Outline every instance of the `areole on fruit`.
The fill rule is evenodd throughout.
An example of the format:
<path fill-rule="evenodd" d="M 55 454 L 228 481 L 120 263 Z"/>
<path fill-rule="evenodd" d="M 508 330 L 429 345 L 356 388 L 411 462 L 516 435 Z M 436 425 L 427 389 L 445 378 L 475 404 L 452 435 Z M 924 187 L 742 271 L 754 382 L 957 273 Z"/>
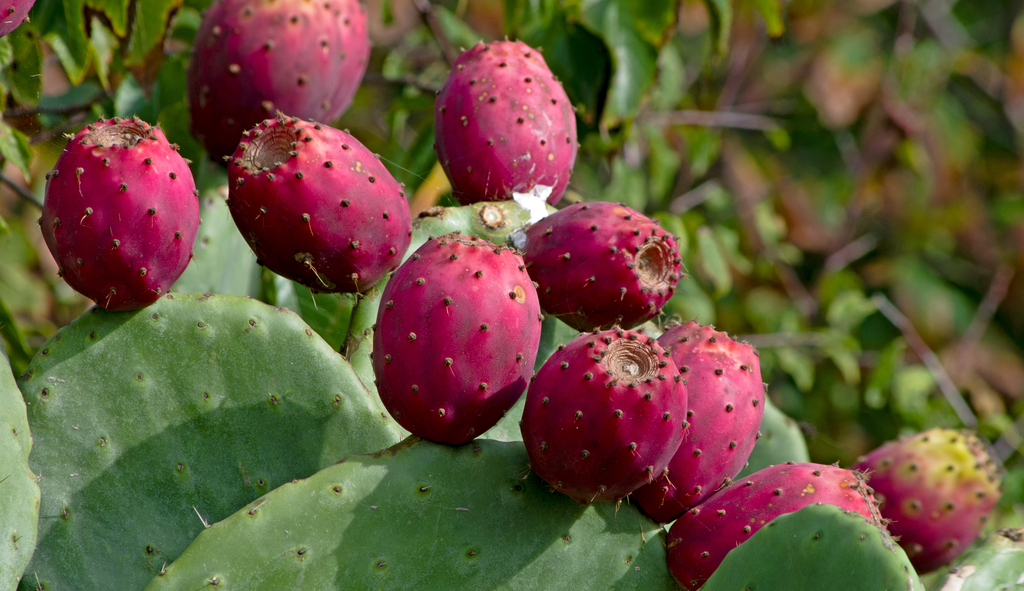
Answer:
<path fill-rule="evenodd" d="M 655 238 L 647 240 L 635 255 L 636 268 L 641 284 L 652 291 L 667 290 L 673 285 L 670 277 L 675 271 L 676 266 L 673 262 L 676 256 L 671 248 L 664 239 Z"/>
<path fill-rule="evenodd" d="M 285 163 L 296 146 L 297 135 L 293 128 L 281 126 L 274 126 L 253 137 L 244 149 L 244 153 L 239 164 L 252 174 L 272 170 Z"/>
<path fill-rule="evenodd" d="M 617 340 L 610 344 L 604 352 L 603 364 L 615 379 L 633 383 L 644 382 L 656 378 L 658 371 L 658 361 L 656 353 L 651 347 L 637 340 Z"/>
<path fill-rule="evenodd" d="M 91 143 L 101 147 L 112 147 L 131 148 L 144 139 L 149 137 L 147 130 L 139 123 L 133 120 L 121 120 L 109 126 L 94 128 L 86 133 L 85 137 Z"/>

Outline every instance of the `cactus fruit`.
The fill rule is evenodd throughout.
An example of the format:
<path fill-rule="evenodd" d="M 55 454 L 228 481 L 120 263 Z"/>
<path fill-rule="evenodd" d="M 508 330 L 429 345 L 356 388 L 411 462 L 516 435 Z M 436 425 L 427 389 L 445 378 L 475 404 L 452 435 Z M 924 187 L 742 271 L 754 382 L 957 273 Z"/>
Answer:
<path fill-rule="evenodd" d="M 0 0 L 0 37 L 6 36 L 17 28 L 27 19 L 29 11 L 34 5 L 36 0 Z"/>
<path fill-rule="evenodd" d="M 331 122 L 346 110 L 365 72 L 370 51 L 365 9 L 358 0 L 332 0 L 328 2 L 311 2 L 307 0 L 219 0 L 208 9 L 197 32 L 187 76 L 192 131 L 215 159 L 232 154 L 245 130 L 280 111 L 303 118 Z"/>
<path fill-rule="evenodd" d="M 582 507 L 561 495 L 551 496 L 541 480 L 523 473 L 527 460 L 522 444 L 479 440 L 457 447 L 411 438 L 381 453 L 351 457 L 302 481 L 286 484 L 263 496 L 201 533 L 194 543 L 150 583 L 149 591 L 216 589 L 448 589 L 483 591 L 522 589 L 620 590 L 669 591 L 675 587 L 666 567 L 663 532 L 632 507 L 607 504 Z"/>
<path fill-rule="evenodd" d="M 687 419 L 689 424 L 678 450 L 669 463 L 669 473 L 642 487 L 634 493 L 634 498 L 642 510 L 656 520 L 663 522 L 673 521 L 688 509 L 731 480 L 744 466 L 757 440 L 764 410 L 765 394 L 757 352 L 749 345 L 732 340 L 727 334 L 691 321 L 668 329 L 657 341 L 667 350 L 687 383 L 688 399 Z"/>
<path fill-rule="evenodd" d="M 32 445 L 32 437 L 26 415 L 26 407 L 11 371 L 5 349 L 0 342 L 0 589 L 6 590 L 16 588 L 36 546 L 40 491 L 36 476 L 29 468 L 29 455 Z"/>
<path fill-rule="evenodd" d="M 392 446 L 401 437 L 383 407 L 363 386 L 346 362 L 292 312 L 243 297 L 175 294 L 166 295 L 140 314 L 111 313 L 95 308 L 55 334 L 42 348 L 19 381 L 35 441 L 29 463 L 42 476 L 42 520 L 38 546 L 28 570 L 47 589 L 140 589 L 187 546 L 208 522 L 220 520 L 282 483 L 306 477 L 348 455 Z"/>
<path fill-rule="evenodd" d="M 541 331 L 540 310 L 534 286 L 524 268 L 522 258 L 513 249 L 496 245 L 475 236 L 467 238 L 454 233 L 425 242 L 394 274 L 384 290 L 373 341 L 373 365 L 381 399 L 397 422 L 414 434 L 434 441 L 455 444 L 467 442 L 496 424 L 503 414 L 520 398 L 532 373 Z"/>
<path fill-rule="evenodd" d="M 582 334 L 554 353 L 539 371 L 528 392 L 522 420 L 522 433 L 533 470 L 556 490 L 582 503 L 598 501 L 617 501 L 667 471 L 667 465 L 682 440 L 687 408 L 687 391 L 671 358 L 655 339 L 637 331 L 620 330 Z"/>
<path fill-rule="evenodd" d="M 978 546 L 965 553 L 957 562 L 934 586 L 934 591 L 1024 591 L 1024 528 L 1002 528 L 992 533 Z"/>
<path fill-rule="evenodd" d="M 916 435 L 887 443 L 859 459 L 853 468 L 869 473 L 869 482 L 879 500 L 882 516 L 892 521 L 888 529 L 896 536 L 917 570 L 924 574 L 950 562 L 966 550 L 977 537 L 1000 496 L 1000 470 L 983 442 L 971 432 L 937 428 Z"/>
<path fill-rule="evenodd" d="M 326 292 L 359 292 L 370 288 L 389 271 L 397 268 L 410 242 L 411 219 L 404 191 L 382 163 L 349 133 L 317 123 L 281 116 L 260 123 L 242 138 L 229 165 L 230 209 L 233 219 L 260 262 L 277 273 L 314 290 Z"/>
<path fill-rule="evenodd" d="M 748 459 L 747 466 L 734 478 L 738 479 L 773 465 L 789 462 L 809 462 L 809 452 L 806 440 L 799 425 L 791 418 L 786 415 L 766 397 L 764 404 L 764 414 L 760 430 L 761 436 L 757 441 Z"/>
<path fill-rule="evenodd" d="M 649 218 L 623 205 L 604 202 L 574 204 L 541 220 L 528 229 L 525 259 L 532 278 L 538 283 L 542 309 L 581 331 L 611 327 L 632 328 L 656 316 L 674 292 L 683 272 L 675 238 Z"/>
<path fill-rule="evenodd" d="M 200 222 L 196 187 L 188 165 L 160 130 L 136 118 L 129 120 L 115 118 L 90 124 L 72 138 L 47 177 L 45 202 L 40 223 L 44 239 L 58 265 L 60 274 L 72 288 L 109 310 L 133 310 L 142 308 L 157 300 L 182 274 L 189 262 Z"/>
<path fill-rule="evenodd" d="M 438 159 L 451 182 L 454 197 L 463 205 L 480 201 L 511 200 L 514 192 L 542 194 L 548 189 L 547 202 L 553 205 L 563 197 L 575 161 L 578 146 L 574 111 L 561 85 L 550 71 L 540 52 L 519 41 L 504 41 L 478 44 L 460 55 L 437 97 L 434 116 Z"/>
<path fill-rule="evenodd" d="M 816 503 L 833 504 L 845 510 L 857 512 L 868 519 L 880 520 L 875 502 L 860 474 L 836 467 L 809 463 L 788 463 L 765 469 L 749 476 L 747 480 L 737 481 L 716 492 L 682 515 L 669 530 L 668 553 L 669 569 L 684 588 L 695 591 L 710 577 L 731 549 L 747 540 L 766 524 L 777 517 Z"/>
<path fill-rule="evenodd" d="M 924 591 L 921 581 L 901 548 L 893 542 L 885 528 L 879 521 L 826 504 L 813 504 L 796 511 L 776 518 L 726 555 L 720 566 L 700 590 L 708 591 L 769 590 L 804 591 L 818 591 L 822 589 L 839 589 L 903 591 Z M 985 591 L 991 591 L 997 587 L 987 587 Z"/>

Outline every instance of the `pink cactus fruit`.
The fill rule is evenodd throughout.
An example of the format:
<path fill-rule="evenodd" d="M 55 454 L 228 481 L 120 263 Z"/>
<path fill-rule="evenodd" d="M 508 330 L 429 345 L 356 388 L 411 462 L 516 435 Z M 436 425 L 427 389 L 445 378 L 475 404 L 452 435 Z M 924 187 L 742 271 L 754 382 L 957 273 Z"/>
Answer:
<path fill-rule="evenodd" d="M 192 131 L 215 160 L 232 153 L 245 130 L 280 111 L 303 118 L 331 122 L 347 109 L 365 72 L 370 51 L 365 8 L 356 0 L 332 0 L 328 2 L 314 2 L 307 0 L 218 0 L 207 10 L 195 40 L 187 78 Z"/>
<path fill-rule="evenodd" d="M 368 289 L 399 264 L 410 243 L 411 217 L 404 191 L 382 163 L 351 134 L 317 123 L 282 116 L 262 122 L 242 138 L 229 165 L 229 208 L 236 224 L 260 262 L 278 274 L 319 292 L 356 292 Z"/>
<path fill-rule="evenodd" d="M 383 292 L 373 339 L 373 364 L 380 398 L 396 421 L 415 435 L 437 442 L 460 444 L 471 440 L 495 425 L 518 400 L 526 388 L 534 366 L 541 333 L 541 317 L 535 289 L 517 251 L 474 237 L 463 237 L 455 233 L 428 240 L 393 275 Z"/>
<path fill-rule="evenodd" d="M 619 500 L 666 471 L 668 462 L 680 444 L 686 423 L 687 389 L 667 352 L 652 338 L 639 331 L 627 331 L 619 329 L 582 334 L 555 352 L 541 368 L 528 392 L 521 427 L 524 442 L 533 470 L 553 488 L 582 503 Z"/>
<path fill-rule="evenodd" d="M 889 529 L 906 552 L 914 567 L 921 573 L 930 572 L 950 562 L 966 550 L 977 537 L 1000 496 L 1001 472 L 984 444 L 973 432 L 936 428 L 916 435 L 887 443 L 859 459 L 853 468 L 867 472 L 869 483 L 879 500 L 882 516 L 891 521 Z"/>
<path fill-rule="evenodd" d="M 188 165 L 160 130 L 136 118 L 129 120 L 115 118 L 90 124 L 70 140 L 47 179 L 44 207 L 40 221 L 43 237 L 59 267 L 60 273 L 70 286 L 107 310 L 130 310 L 141 309 L 158 299 L 183 273 L 190 260 L 200 221 L 196 187 Z"/>
<path fill-rule="evenodd" d="M 757 440 L 764 411 L 765 392 L 756 351 L 749 345 L 732 340 L 727 334 L 692 321 L 668 329 L 658 340 L 668 351 L 686 382 L 689 394 L 687 416 L 689 428 L 685 430 L 682 444 L 669 463 L 669 477 L 661 477 L 637 490 L 633 497 L 642 510 L 657 521 L 670 522 L 717 489 L 729 483 L 743 468 Z"/>
<path fill-rule="evenodd" d="M 440 162 L 452 184 L 454 197 L 463 205 L 481 201 L 511 200 L 513 193 L 527 193 L 539 186 L 551 187 L 547 202 L 555 205 L 563 196 L 571 174 L 578 148 L 575 114 L 566 94 L 539 52 L 520 41 L 500 41 L 477 45 L 461 54 L 436 99 L 435 114 L 436 151 Z"/>
<path fill-rule="evenodd" d="M 613 326 L 632 328 L 656 316 L 672 295 L 682 275 L 681 259 L 675 238 L 649 218 L 623 205 L 604 202 L 587 202 L 574 204 L 541 220 L 528 229 L 525 260 L 531 276 L 538 283 L 542 309 L 578 330 L 607 329 Z"/>
<path fill-rule="evenodd" d="M 762 527 L 777 517 L 816 503 L 833 504 L 845 510 L 857 512 L 874 523 L 881 523 L 876 503 L 860 474 L 833 466 L 790 462 L 761 470 L 716 492 L 683 514 L 671 527 L 667 541 L 669 570 L 684 589 L 698 590 L 717 568 L 730 550 L 748 539 Z"/>
<path fill-rule="evenodd" d="M 36 0 L 0 0 L 0 37 L 5 36 L 17 29 L 27 18 L 30 10 L 34 5 Z"/>

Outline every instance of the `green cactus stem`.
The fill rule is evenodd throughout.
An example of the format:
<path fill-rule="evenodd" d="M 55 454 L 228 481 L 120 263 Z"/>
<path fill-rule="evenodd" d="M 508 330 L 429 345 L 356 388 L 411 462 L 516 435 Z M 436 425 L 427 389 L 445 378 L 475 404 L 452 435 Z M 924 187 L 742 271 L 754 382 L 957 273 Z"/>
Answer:
<path fill-rule="evenodd" d="M 151 591 L 198 589 L 216 583 L 216 589 L 469 589 L 480 591 L 501 589 L 668 590 L 676 587 L 667 569 L 663 532 L 629 504 L 598 503 L 582 506 L 563 495 L 551 494 L 542 480 L 530 473 L 523 444 L 478 440 L 454 447 L 412 437 L 380 454 L 354 456 L 305 480 L 288 484 L 259 498 L 230 517 L 203 532 L 185 552 L 148 586 Z"/>
<path fill-rule="evenodd" d="M 348 363 L 292 312 L 242 297 L 174 294 L 138 312 L 113 313 L 93 308 L 46 342 L 20 381 L 36 441 L 29 465 L 42 476 L 43 505 L 38 549 L 28 570 L 48 589 L 140 589 L 210 524 L 216 522 L 281 484 L 307 476 L 351 454 L 383 449 L 401 438 L 378 400 L 366 390 Z"/>
<path fill-rule="evenodd" d="M 979 545 L 961 557 L 935 585 L 934 591 L 1024 591 L 1024 528 L 1004 528 L 993 532 Z"/>
<path fill-rule="evenodd" d="M 838 589 L 904 591 L 923 591 L 923 586 L 903 550 L 893 542 L 883 527 L 869 522 L 863 516 L 826 504 L 818 504 L 778 517 L 730 552 L 718 568 L 702 587 L 701 591 L 773 590 L 800 591 L 819 591 L 823 589 Z"/>
<path fill-rule="evenodd" d="M 36 545 L 40 498 L 40 492 L 36 476 L 30 471 L 28 461 L 32 440 L 24 403 L 13 376 L 4 347 L 0 343 L 0 591 L 6 591 L 16 588 Z"/>

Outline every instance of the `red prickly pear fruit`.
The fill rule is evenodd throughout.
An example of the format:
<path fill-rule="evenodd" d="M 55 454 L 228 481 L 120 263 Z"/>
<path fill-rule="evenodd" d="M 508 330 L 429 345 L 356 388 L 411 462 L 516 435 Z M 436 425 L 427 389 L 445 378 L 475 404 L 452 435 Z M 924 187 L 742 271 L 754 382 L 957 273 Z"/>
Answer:
<path fill-rule="evenodd" d="M 196 187 L 188 165 L 160 130 L 138 119 L 126 120 L 115 118 L 90 124 L 70 140 L 47 179 L 44 207 L 40 221 L 43 237 L 65 280 L 72 288 L 109 310 L 137 310 L 151 304 L 181 276 L 190 260 L 200 221 Z"/>
<path fill-rule="evenodd" d="M 882 524 L 876 504 L 860 473 L 826 465 L 790 462 L 763 469 L 714 493 L 679 517 L 670 529 L 667 542 L 669 570 L 683 588 L 693 591 L 699 589 L 718 567 L 729 551 L 748 539 L 762 527 L 780 515 L 791 513 L 811 504 L 831 504 L 860 514 L 873 523 Z"/>
<path fill-rule="evenodd" d="M 541 220 L 526 231 L 526 262 L 531 276 L 537 284 L 543 310 L 581 331 L 616 326 L 630 329 L 656 316 L 674 292 L 682 273 L 681 261 L 675 237 L 661 228 L 651 219 L 623 205 L 604 202 L 576 203 Z"/>
<path fill-rule="evenodd" d="M 678 448 L 686 426 L 687 390 L 667 352 L 652 338 L 639 331 L 627 331 L 619 329 L 583 334 L 556 351 L 541 368 L 528 392 L 521 427 L 524 442 L 533 470 L 553 488 L 582 503 L 619 500 L 666 471 L 668 462 Z"/>
<path fill-rule="evenodd" d="M 30 10 L 34 5 L 36 0 L 0 0 L 0 37 L 5 36 L 17 29 L 27 18 Z"/>
<path fill-rule="evenodd" d="M 930 572 L 952 561 L 969 547 L 978 536 L 1000 496 L 1001 472 L 984 443 L 972 432 L 935 428 L 913 436 L 886 443 L 857 461 L 854 468 L 865 471 L 879 501 L 882 516 L 891 521 L 889 528 L 907 554 L 916 570 L 921 573 Z"/>
<path fill-rule="evenodd" d="M 728 483 L 742 470 L 756 443 L 764 411 L 765 392 L 756 351 L 749 345 L 732 340 L 727 334 L 692 321 L 668 329 L 658 340 L 669 352 L 687 385 L 688 393 L 687 419 L 689 427 L 678 450 L 669 463 L 669 478 L 660 477 L 651 484 L 643 486 L 634 493 L 634 499 L 645 513 L 659 522 L 671 522 L 720 487 Z"/>
<path fill-rule="evenodd" d="M 411 216 L 403 188 L 376 157 L 349 133 L 322 124 L 281 116 L 261 123 L 242 138 L 229 164 L 229 208 L 235 223 L 261 263 L 277 273 L 314 290 L 325 292 L 358 292 L 370 288 L 388 272 L 398 267 L 411 239 Z"/>
<path fill-rule="evenodd" d="M 460 445 L 493 427 L 520 398 L 532 373 L 540 339 L 542 322 L 536 292 L 518 252 L 473 236 L 466 238 L 455 233 L 428 240 L 396 271 L 383 291 L 373 338 L 373 365 L 380 397 L 395 420 L 413 434 L 437 442 Z"/>
<path fill-rule="evenodd" d="M 312 2 L 308 0 L 218 0 L 206 12 L 196 37 L 187 75 L 188 93 L 193 135 L 202 142 L 212 157 L 219 159 L 233 153 L 244 131 L 279 111 L 303 118 L 331 122 L 347 109 L 365 72 L 370 51 L 365 8 L 356 0 L 332 0 L 328 2 Z"/>
<path fill-rule="evenodd" d="M 540 52 L 520 41 L 502 41 L 478 44 L 460 55 L 437 97 L 435 109 L 436 150 L 439 161 L 452 184 L 454 197 L 463 205 L 481 201 L 511 200 L 514 193 L 527 193 L 540 187 L 551 187 L 546 201 L 553 205 L 561 199 L 568 184 L 578 149 L 575 113 L 559 81 L 553 76 Z"/>

